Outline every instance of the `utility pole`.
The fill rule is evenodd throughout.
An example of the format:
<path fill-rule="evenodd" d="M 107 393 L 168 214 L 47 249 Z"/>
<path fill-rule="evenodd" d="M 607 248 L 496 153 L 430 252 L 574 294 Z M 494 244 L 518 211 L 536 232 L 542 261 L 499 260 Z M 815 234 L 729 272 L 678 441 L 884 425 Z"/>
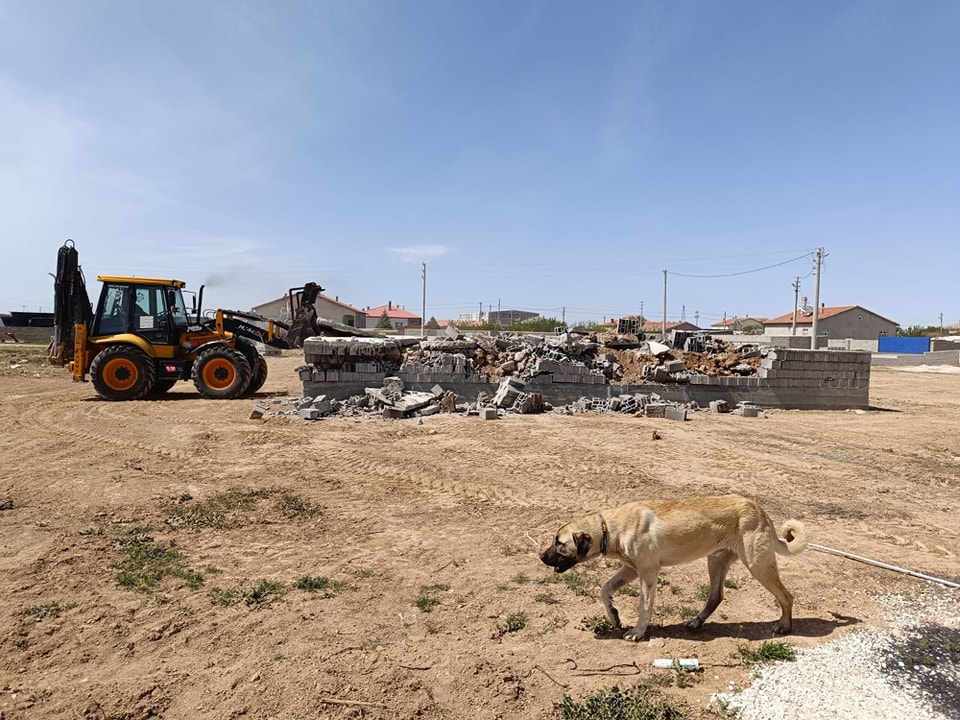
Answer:
<path fill-rule="evenodd" d="M 644 302 L 642 299 L 639 304 L 640 310 L 640 319 L 642 325 L 645 322 L 644 313 Z"/>
<path fill-rule="evenodd" d="M 826 255 L 823 248 L 817 248 L 815 256 L 815 280 L 814 303 L 812 325 L 811 349 L 817 349 L 818 324 L 818 320 L 820 313 L 820 291 L 822 262 Z"/>
<path fill-rule="evenodd" d="M 422 305 L 421 328 L 421 336 L 426 339 L 426 325 L 427 321 L 426 316 L 426 263 L 424 262 L 421 269 L 422 283 Z"/>
<path fill-rule="evenodd" d="M 942 311 L 939 315 L 940 327 L 940 331 L 942 334 L 943 330 L 943 314 Z"/>
<path fill-rule="evenodd" d="M 478 325 L 481 325 L 483 322 L 483 314 L 482 305 L 484 304 L 480 300 L 479 307 Z"/>
<path fill-rule="evenodd" d="M 694 314 L 694 323 L 699 329 L 699 320 L 700 314 L 698 309 Z"/>
<path fill-rule="evenodd" d="M 666 342 L 667 305 L 667 269 L 663 269 L 663 310 L 662 325 L 661 340 Z"/>
<path fill-rule="evenodd" d="M 685 314 L 685 304 L 682 304 L 681 321 L 681 322 L 685 322 L 686 321 Z"/>
<path fill-rule="evenodd" d="M 562 325 L 564 326 L 566 325 L 565 320 L 565 307 L 566 306 L 562 307 Z"/>
<path fill-rule="evenodd" d="M 795 280 L 792 284 L 795 292 L 795 302 L 791 328 L 791 335 L 796 335 L 796 325 L 798 309 L 798 302 L 800 283 L 800 277 L 796 275 Z"/>

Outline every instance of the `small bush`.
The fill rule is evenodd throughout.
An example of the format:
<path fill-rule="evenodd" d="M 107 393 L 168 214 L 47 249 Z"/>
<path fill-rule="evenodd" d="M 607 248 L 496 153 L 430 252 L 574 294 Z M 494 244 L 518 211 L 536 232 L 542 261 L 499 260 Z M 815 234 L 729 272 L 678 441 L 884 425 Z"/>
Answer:
<path fill-rule="evenodd" d="M 284 594 L 285 588 L 283 584 L 278 582 L 262 579 L 250 590 L 243 596 L 244 602 L 249 606 L 260 608 L 270 607 L 273 600 Z"/>
<path fill-rule="evenodd" d="M 587 577 L 575 571 L 570 571 L 562 575 L 563 581 L 567 587 L 577 595 L 591 597 L 591 593 L 589 589 L 590 582 Z"/>
<path fill-rule="evenodd" d="M 242 598 L 242 592 L 238 589 L 212 588 L 208 594 L 212 603 L 216 605 L 227 607 L 237 604 Z"/>
<path fill-rule="evenodd" d="M 617 687 L 601 690 L 578 703 L 565 694 L 562 700 L 557 717 L 561 720 L 681 720 L 684 716 L 683 712 L 672 705 L 657 692 L 644 685 L 639 685 L 622 689 Z"/>
<path fill-rule="evenodd" d="M 550 593 L 541 593 L 535 596 L 535 601 L 540 602 L 547 605 L 552 605 L 559 604 L 561 601 Z"/>
<path fill-rule="evenodd" d="M 584 628 L 593 632 L 597 635 L 603 635 L 614 631 L 615 627 L 606 615 L 595 615 L 582 619 L 581 624 Z"/>
<path fill-rule="evenodd" d="M 337 593 L 342 591 L 348 587 L 346 582 L 331 580 L 323 576 L 302 576 L 295 581 L 294 587 L 301 590 L 313 593 L 321 592 L 323 598 L 332 598 Z"/>
<path fill-rule="evenodd" d="M 61 613 L 76 607 L 77 603 L 69 603 L 61 606 L 59 602 L 55 602 L 46 603 L 42 605 L 28 607 L 23 612 L 24 615 L 34 618 L 38 622 L 47 619 L 55 619 L 60 617 Z"/>
<path fill-rule="evenodd" d="M 731 656 L 746 664 L 754 664 L 777 661 L 794 661 L 796 657 L 794 649 L 783 641 L 763 641 L 757 650 L 745 645 L 741 645 L 736 653 Z"/>
<path fill-rule="evenodd" d="M 190 589 L 197 589 L 203 582 L 203 575 L 187 567 L 181 554 L 173 545 L 165 546 L 154 541 L 148 533 L 150 528 L 134 527 L 117 543 L 123 558 L 115 566 L 119 571 L 116 576 L 116 580 L 119 585 L 139 592 L 151 593 L 165 577 L 173 577 L 184 580 Z"/>
<path fill-rule="evenodd" d="M 296 495 L 284 491 L 277 499 L 275 505 L 282 515 L 288 519 L 303 517 L 313 517 L 319 514 L 320 510 L 318 506 L 308 502 Z"/>
<path fill-rule="evenodd" d="M 526 627 L 527 621 L 526 613 L 521 611 L 507 615 L 498 625 L 498 636 L 502 637 L 503 635 L 519 631 Z"/>
<path fill-rule="evenodd" d="M 440 599 L 431 593 L 438 591 L 449 591 L 450 586 L 446 584 L 432 584 L 421 587 L 420 594 L 412 603 L 422 612 L 432 612 L 433 608 L 440 604 Z"/>

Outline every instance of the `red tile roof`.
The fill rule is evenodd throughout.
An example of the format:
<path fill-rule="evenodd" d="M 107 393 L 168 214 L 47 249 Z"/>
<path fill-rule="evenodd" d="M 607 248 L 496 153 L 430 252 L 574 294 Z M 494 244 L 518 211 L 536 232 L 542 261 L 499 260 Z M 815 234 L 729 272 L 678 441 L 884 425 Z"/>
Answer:
<path fill-rule="evenodd" d="M 420 316 L 410 312 L 398 306 L 394 306 L 391 303 L 373 308 L 369 308 L 363 312 L 370 318 L 381 318 L 385 310 L 388 317 L 392 319 L 397 319 L 412 320 L 410 319 L 420 320 Z"/>

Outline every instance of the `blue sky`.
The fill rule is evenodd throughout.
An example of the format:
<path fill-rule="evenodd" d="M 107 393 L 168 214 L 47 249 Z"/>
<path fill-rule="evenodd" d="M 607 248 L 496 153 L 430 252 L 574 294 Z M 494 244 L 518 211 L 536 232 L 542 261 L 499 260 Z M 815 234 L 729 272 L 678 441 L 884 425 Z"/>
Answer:
<path fill-rule="evenodd" d="M 99 273 L 170 276 L 206 286 L 206 304 L 243 310 L 311 280 L 359 308 L 391 302 L 421 312 L 421 262 L 427 265 L 427 315 L 445 319 L 487 308 L 530 309 L 573 322 L 639 313 L 659 320 L 663 313 L 663 270 L 668 270 L 667 317 L 709 324 L 731 315 L 774 316 L 793 310 L 793 280 L 813 300 L 812 250 L 825 248 L 820 301 L 829 305 L 858 304 L 907 326 L 960 322 L 960 41 L 960 4 L 952 0 L 915 2 L 643 2 L 372 0 L 192 1 L 0 0 L 0 311 L 52 308 L 52 277 L 60 244 L 73 238 L 90 287 Z"/>

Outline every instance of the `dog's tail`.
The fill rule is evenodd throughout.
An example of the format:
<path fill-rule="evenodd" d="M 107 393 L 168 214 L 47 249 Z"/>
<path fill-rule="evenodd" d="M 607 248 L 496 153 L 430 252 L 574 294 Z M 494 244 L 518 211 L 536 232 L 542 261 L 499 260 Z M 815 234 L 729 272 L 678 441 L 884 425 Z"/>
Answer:
<path fill-rule="evenodd" d="M 786 555 L 797 554 L 806 548 L 808 540 L 805 524 L 795 519 L 791 519 L 784 522 L 780 527 L 778 541 L 776 549 L 779 554 Z"/>

